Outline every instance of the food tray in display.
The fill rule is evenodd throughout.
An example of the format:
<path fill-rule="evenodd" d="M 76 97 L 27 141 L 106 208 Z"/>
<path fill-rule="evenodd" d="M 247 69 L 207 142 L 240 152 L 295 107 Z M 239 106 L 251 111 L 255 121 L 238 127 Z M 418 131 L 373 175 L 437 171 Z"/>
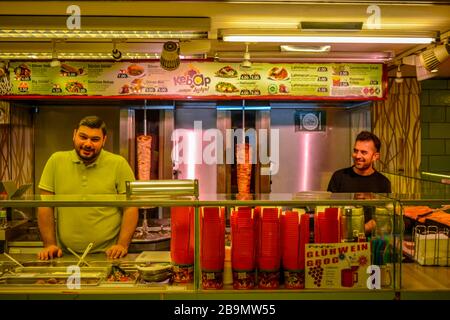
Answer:
<path fill-rule="evenodd" d="M 11 286 L 27 286 L 38 287 L 42 286 L 47 287 L 68 287 L 69 284 L 73 285 L 76 284 L 72 281 L 68 282 L 70 275 L 55 275 L 33 274 L 21 274 L 19 275 L 7 275 L 0 278 L 0 286 L 4 285 Z M 81 275 L 80 282 L 80 286 L 98 286 L 102 278 L 100 275 Z"/>
<path fill-rule="evenodd" d="M 170 262 L 171 260 L 170 251 L 143 251 L 138 255 L 140 256 L 136 257 L 135 262 Z"/>
<path fill-rule="evenodd" d="M 137 266 L 137 268 L 141 274 L 146 275 L 150 275 L 148 276 L 154 275 L 165 272 L 169 272 L 172 271 L 172 265 L 169 263 L 153 263 L 149 264 L 141 264 Z"/>
<path fill-rule="evenodd" d="M 24 273 L 43 274 L 66 273 L 68 272 L 67 267 L 61 267 L 63 266 L 59 267 L 19 267 L 15 268 L 14 272 L 17 273 Z M 106 266 L 104 267 L 80 267 L 80 271 L 83 273 L 99 273 L 105 275 L 109 274 L 111 268 L 110 266 Z"/>
<path fill-rule="evenodd" d="M 107 275 L 102 281 L 101 286 L 113 286 L 111 287 L 120 286 L 134 286 L 139 277 L 139 273 L 137 269 L 135 264 L 125 264 L 125 263 L 118 266 L 112 266 L 110 271 Z"/>
<path fill-rule="evenodd" d="M 167 240 L 171 238 L 171 232 L 170 227 L 149 227 L 146 233 L 143 231 L 142 227 L 137 227 L 132 240 L 133 243 L 148 242 L 155 242 Z"/>
<path fill-rule="evenodd" d="M 171 281 L 172 273 L 173 272 L 164 272 L 154 275 L 141 275 L 141 279 L 145 282 L 154 283 L 168 283 Z"/>
<path fill-rule="evenodd" d="M 41 261 L 29 261 L 21 262 L 21 264 L 25 267 L 66 267 L 76 265 L 78 264 L 78 260 L 63 260 L 53 259 L 55 260 Z M 111 262 L 103 261 L 88 261 L 90 267 L 109 267 L 111 264 Z M 87 267 L 85 263 L 82 263 L 80 267 L 85 268 L 83 267 Z"/>
<path fill-rule="evenodd" d="M 161 282 L 171 278 L 172 276 L 172 265 L 169 263 L 154 263 L 152 264 L 144 264 L 138 265 L 137 269 L 142 279 L 148 282 Z"/>

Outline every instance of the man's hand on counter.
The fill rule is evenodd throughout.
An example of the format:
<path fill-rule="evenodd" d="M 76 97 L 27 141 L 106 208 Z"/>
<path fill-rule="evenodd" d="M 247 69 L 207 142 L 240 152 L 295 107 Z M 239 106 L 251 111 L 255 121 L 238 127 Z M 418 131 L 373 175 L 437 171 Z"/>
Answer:
<path fill-rule="evenodd" d="M 42 251 L 38 253 L 38 258 L 41 260 L 47 260 L 52 259 L 57 257 L 61 257 L 63 254 L 61 248 L 55 245 L 51 245 L 46 247 L 42 250 Z"/>
<path fill-rule="evenodd" d="M 110 248 L 106 250 L 106 254 L 108 258 L 112 258 L 114 259 L 121 258 L 127 255 L 128 251 L 129 250 L 125 247 L 119 244 L 117 244 L 110 247 Z"/>

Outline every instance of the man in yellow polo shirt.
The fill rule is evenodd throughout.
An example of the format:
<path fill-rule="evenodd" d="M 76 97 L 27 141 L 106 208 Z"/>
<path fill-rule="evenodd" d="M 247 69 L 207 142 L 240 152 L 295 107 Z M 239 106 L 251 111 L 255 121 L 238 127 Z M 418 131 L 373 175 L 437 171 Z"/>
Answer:
<path fill-rule="evenodd" d="M 89 116 L 82 119 L 73 133 L 73 139 L 74 149 L 70 151 L 62 151 L 52 154 L 45 166 L 39 185 L 42 194 L 77 194 L 81 195 L 104 194 L 117 194 L 126 192 L 125 181 L 135 181 L 134 175 L 127 161 L 122 157 L 109 152 L 103 149 L 107 136 L 106 123 L 96 116 Z M 120 258 L 126 255 L 138 221 L 138 208 L 125 208 L 109 207 L 57 207 L 55 217 L 53 207 L 40 207 L 38 211 L 38 223 L 44 248 L 38 255 L 40 259 L 45 260 L 62 256 L 62 248 L 70 248 L 77 252 L 83 252 L 90 242 L 95 243 L 90 252 L 105 252 L 109 258 Z"/>

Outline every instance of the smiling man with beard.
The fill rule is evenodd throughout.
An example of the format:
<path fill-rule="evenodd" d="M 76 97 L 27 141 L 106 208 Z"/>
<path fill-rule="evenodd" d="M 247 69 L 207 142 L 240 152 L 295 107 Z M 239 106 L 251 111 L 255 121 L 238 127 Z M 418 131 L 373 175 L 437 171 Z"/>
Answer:
<path fill-rule="evenodd" d="M 42 195 L 55 194 L 72 194 L 81 195 L 104 194 L 118 194 L 126 192 L 125 181 L 135 181 L 134 175 L 127 161 L 122 157 L 109 152 L 103 149 L 107 136 L 106 124 L 96 116 L 89 116 L 82 119 L 73 133 L 74 150 L 55 152 L 46 163 L 39 185 Z M 91 241 L 94 245 L 90 252 L 105 252 L 109 258 L 120 258 L 126 255 L 138 220 L 138 213 L 137 208 L 97 207 L 63 207 L 55 208 L 56 216 L 52 207 L 40 207 L 38 211 L 38 223 L 44 248 L 38 255 L 40 259 L 45 260 L 62 256 L 62 249 L 70 248 L 81 254 Z"/>
<path fill-rule="evenodd" d="M 390 181 L 373 167 L 374 162 L 378 160 L 380 156 L 381 143 L 378 137 L 373 133 L 366 131 L 362 131 L 357 135 L 354 146 L 352 156 L 353 162 L 353 166 L 335 171 L 329 182 L 327 191 L 338 193 L 391 193 L 391 185 Z M 365 224 L 366 233 L 370 232 L 375 227 L 375 223 L 371 218 L 371 208 L 364 207 L 366 226 Z"/>

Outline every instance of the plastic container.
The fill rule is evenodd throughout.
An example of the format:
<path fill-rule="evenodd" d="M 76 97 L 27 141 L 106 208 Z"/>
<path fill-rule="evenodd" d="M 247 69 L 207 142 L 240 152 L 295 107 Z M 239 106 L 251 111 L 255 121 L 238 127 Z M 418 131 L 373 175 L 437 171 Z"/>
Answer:
<path fill-rule="evenodd" d="M 364 233 L 364 217 L 362 208 L 349 207 L 345 207 L 342 212 L 340 219 L 340 233 L 342 242 L 355 242 L 355 234 Z"/>
<path fill-rule="evenodd" d="M 382 237 L 386 235 L 390 235 L 392 233 L 393 223 L 393 216 L 390 211 L 386 208 L 382 207 L 376 207 L 375 211 L 374 218 L 376 225 L 374 232 L 376 236 Z"/>

